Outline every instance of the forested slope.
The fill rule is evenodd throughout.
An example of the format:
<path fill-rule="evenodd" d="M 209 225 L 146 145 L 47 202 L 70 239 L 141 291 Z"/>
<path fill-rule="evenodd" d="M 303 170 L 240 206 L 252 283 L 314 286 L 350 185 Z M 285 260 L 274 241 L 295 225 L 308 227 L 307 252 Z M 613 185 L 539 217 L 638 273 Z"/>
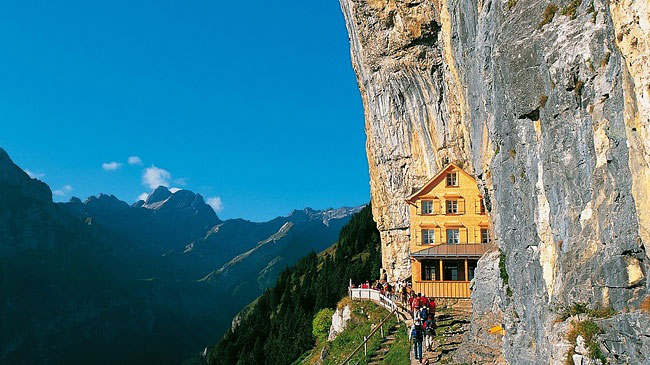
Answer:
<path fill-rule="evenodd" d="M 306 351 L 312 348 L 315 340 L 312 334 L 312 322 L 314 314 L 322 308 L 334 307 L 339 300 L 347 294 L 347 286 L 350 279 L 356 282 L 378 278 L 381 265 L 381 255 L 379 233 L 372 218 L 371 209 L 369 205 L 352 217 L 349 223 L 342 229 L 336 244 L 321 254 L 311 253 L 281 273 L 274 287 L 268 290 L 247 310 L 234 330 L 227 332 L 220 342 L 208 351 L 206 356 L 197 361 L 212 364 L 290 364 Z"/>

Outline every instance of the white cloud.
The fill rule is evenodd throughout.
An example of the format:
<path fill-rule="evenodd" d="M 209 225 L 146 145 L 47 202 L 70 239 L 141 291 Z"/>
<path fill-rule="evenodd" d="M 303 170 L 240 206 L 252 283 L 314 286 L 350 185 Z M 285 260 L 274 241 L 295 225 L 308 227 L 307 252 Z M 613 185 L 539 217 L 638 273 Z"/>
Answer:
<path fill-rule="evenodd" d="M 217 211 L 217 213 L 223 210 L 223 204 L 221 198 L 218 196 L 214 197 L 211 197 L 207 199 L 207 204 L 211 206 L 216 213 Z"/>
<path fill-rule="evenodd" d="M 187 184 L 187 178 L 178 178 L 173 181 L 178 185 L 182 186 L 186 186 Z"/>
<path fill-rule="evenodd" d="M 128 164 L 131 165 L 142 165 L 142 161 L 140 157 L 136 156 L 130 156 L 128 159 Z"/>
<path fill-rule="evenodd" d="M 32 178 L 40 179 L 44 177 L 46 175 L 43 173 L 35 173 L 31 171 L 28 169 L 24 169 L 25 172 Z"/>
<path fill-rule="evenodd" d="M 64 185 L 61 189 L 54 190 L 53 193 L 54 195 L 59 196 L 65 196 L 69 194 L 73 189 L 72 186 L 68 185 Z"/>
<path fill-rule="evenodd" d="M 162 186 L 169 187 L 169 183 L 171 179 L 171 173 L 164 169 L 156 167 L 153 164 L 152 166 L 143 170 L 142 183 L 152 189 Z"/>
<path fill-rule="evenodd" d="M 149 194 L 147 193 L 143 193 L 139 195 L 137 199 L 139 202 L 139 200 L 143 200 L 146 201 L 146 198 L 147 200 Z"/>
<path fill-rule="evenodd" d="M 102 163 L 102 168 L 107 171 L 113 171 L 118 169 L 121 165 L 122 164 L 114 161 L 111 162 L 106 163 Z"/>
<path fill-rule="evenodd" d="M 175 187 L 173 187 L 168 190 L 172 193 L 174 193 L 178 191 L 182 189 Z"/>

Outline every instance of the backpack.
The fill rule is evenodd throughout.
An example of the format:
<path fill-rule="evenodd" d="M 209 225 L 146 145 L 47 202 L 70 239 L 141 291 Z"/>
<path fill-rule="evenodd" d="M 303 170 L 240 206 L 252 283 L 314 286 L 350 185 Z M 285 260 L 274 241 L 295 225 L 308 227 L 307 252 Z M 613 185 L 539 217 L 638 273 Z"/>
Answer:
<path fill-rule="evenodd" d="M 435 321 L 432 319 L 425 321 L 426 329 L 427 336 L 428 335 L 434 336 L 435 334 Z"/>
<path fill-rule="evenodd" d="M 413 338 L 417 340 L 421 341 L 423 337 L 423 334 L 422 325 L 416 322 L 416 324 L 413 330 L 412 337 Z"/>
<path fill-rule="evenodd" d="M 426 306 L 424 306 L 419 310 L 420 318 L 423 318 L 421 319 L 426 320 L 428 317 L 428 310 Z"/>

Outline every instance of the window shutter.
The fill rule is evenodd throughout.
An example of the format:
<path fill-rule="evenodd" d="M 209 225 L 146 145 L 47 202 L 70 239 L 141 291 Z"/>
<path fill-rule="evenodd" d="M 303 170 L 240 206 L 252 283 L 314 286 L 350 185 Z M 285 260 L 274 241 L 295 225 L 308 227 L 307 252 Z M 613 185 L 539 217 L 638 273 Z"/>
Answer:
<path fill-rule="evenodd" d="M 421 213 L 421 201 L 417 200 L 419 201 L 416 201 L 415 205 L 416 211 L 416 215 L 420 215 Z"/>
<path fill-rule="evenodd" d="M 434 204 L 433 202 L 434 208 L 433 206 L 434 212 L 432 213 L 436 214 L 440 214 L 440 208 L 441 210 L 440 203 L 440 199 L 434 199 Z"/>
<path fill-rule="evenodd" d="M 475 199 L 475 214 L 479 215 L 480 213 L 480 198 L 476 198 L 478 199 Z"/>
<path fill-rule="evenodd" d="M 465 202 L 464 198 L 459 198 L 458 203 L 458 213 L 461 214 L 465 214 Z"/>
<path fill-rule="evenodd" d="M 459 237 L 459 244 L 468 243 L 468 230 L 466 227 L 462 227 L 459 231 L 461 237 Z"/>

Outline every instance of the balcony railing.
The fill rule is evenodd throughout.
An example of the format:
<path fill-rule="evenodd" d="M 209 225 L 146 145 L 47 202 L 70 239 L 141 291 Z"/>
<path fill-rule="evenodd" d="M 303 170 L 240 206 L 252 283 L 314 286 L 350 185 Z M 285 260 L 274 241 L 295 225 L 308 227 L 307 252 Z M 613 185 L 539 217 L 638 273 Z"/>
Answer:
<path fill-rule="evenodd" d="M 413 290 L 416 292 L 421 293 L 425 296 L 429 297 L 444 298 L 469 298 L 471 294 L 470 287 L 469 289 L 470 281 L 413 281 Z"/>

